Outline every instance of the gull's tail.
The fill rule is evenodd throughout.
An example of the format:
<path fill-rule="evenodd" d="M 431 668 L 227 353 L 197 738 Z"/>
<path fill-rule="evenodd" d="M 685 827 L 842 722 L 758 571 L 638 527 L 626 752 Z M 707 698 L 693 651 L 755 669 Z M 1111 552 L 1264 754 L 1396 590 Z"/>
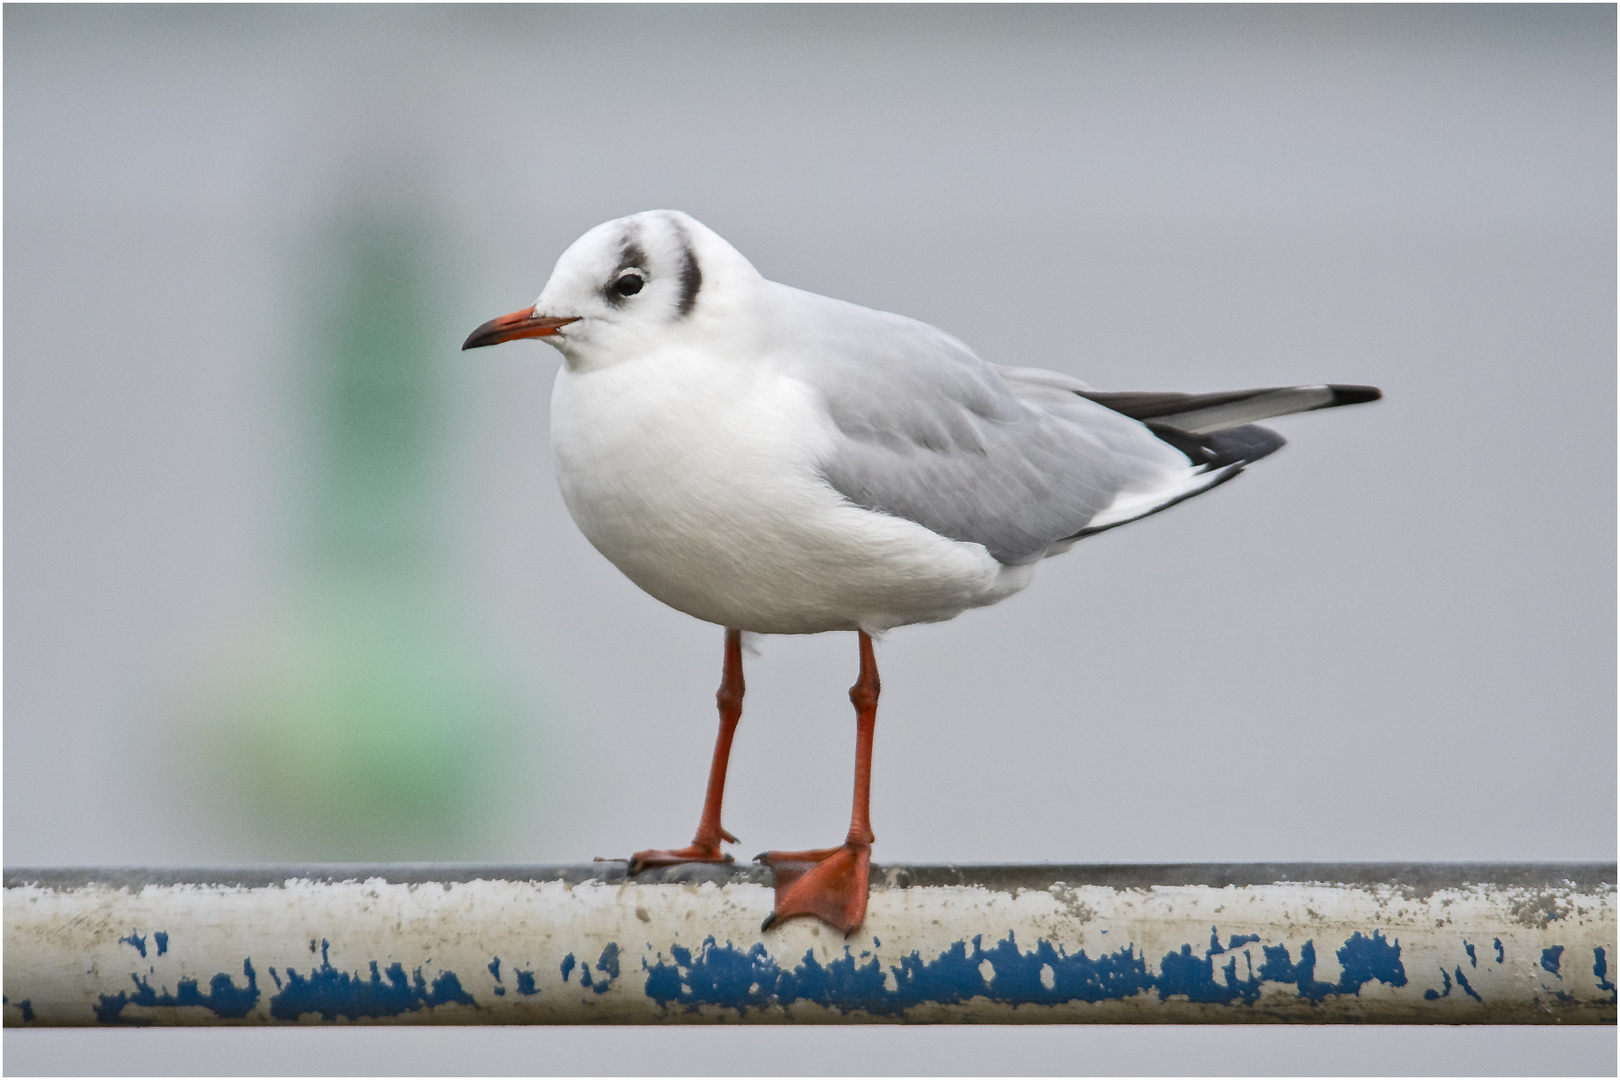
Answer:
<path fill-rule="evenodd" d="M 1202 394 L 1167 392 L 1113 392 L 1073 390 L 1080 396 L 1143 423 L 1155 436 L 1184 454 L 1197 469 L 1194 479 L 1169 491 L 1133 494 L 1119 499 L 1070 540 L 1094 534 L 1166 509 L 1235 477 L 1243 467 L 1276 451 L 1286 443 L 1281 435 L 1254 422 L 1305 411 L 1376 401 L 1383 396 L 1377 387 L 1350 385 L 1310 385 Z"/>
<path fill-rule="evenodd" d="M 1136 420 L 1167 426 L 1192 435 L 1223 431 L 1269 418 L 1320 409 L 1376 401 L 1382 396 L 1378 387 L 1326 384 L 1199 394 L 1164 392 L 1126 392 L 1076 391 L 1079 395 Z"/>
<path fill-rule="evenodd" d="M 1369 386 L 1324 384 L 1200 394 L 1168 392 L 1124 392 L 1076 391 L 1081 396 L 1145 424 L 1159 437 L 1187 455 L 1195 463 L 1213 468 L 1256 461 L 1284 445 L 1285 439 L 1268 429 L 1252 426 L 1257 421 L 1290 414 L 1374 401 L 1382 397 L 1380 389 Z"/>

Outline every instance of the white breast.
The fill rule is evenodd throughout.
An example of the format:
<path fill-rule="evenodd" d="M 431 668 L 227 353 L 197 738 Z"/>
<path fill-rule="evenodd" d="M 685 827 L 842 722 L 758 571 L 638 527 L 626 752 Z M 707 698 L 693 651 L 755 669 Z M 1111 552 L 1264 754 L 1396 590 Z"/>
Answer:
<path fill-rule="evenodd" d="M 727 627 L 763 633 L 802 633 L 861 628 L 873 633 L 904 623 L 945 620 L 972 606 L 995 602 L 1028 584 L 1032 567 L 1004 567 L 978 545 L 948 540 L 915 523 L 854 507 L 820 478 L 814 463 L 835 434 L 812 390 L 762 362 L 719 361 L 694 351 L 669 350 L 593 371 L 560 370 L 552 397 L 552 443 L 558 479 L 565 502 L 587 539 L 635 583 L 674 608 Z"/>

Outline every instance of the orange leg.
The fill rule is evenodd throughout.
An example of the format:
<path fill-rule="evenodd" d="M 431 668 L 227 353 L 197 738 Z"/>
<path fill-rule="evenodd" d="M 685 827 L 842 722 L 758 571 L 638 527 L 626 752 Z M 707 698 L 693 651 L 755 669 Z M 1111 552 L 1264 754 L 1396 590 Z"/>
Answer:
<path fill-rule="evenodd" d="M 862 924 L 867 904 L 871 845 L 875 839 L 870 824 L 870 786 L 872 746 L 880 684 L 871 638 L 859 630 L 860 674 L 849 695 L 856 711 L 857 735 L 852 821 L 845 842 L 841 847 L 797 852 L 766 852 L 757 859 L 774 869 L 775 910 L 765 920 L 761 929 L 768 929 L 777 922 L 801 916 L 815 916 L 848 936 Z"/>
<path fill-rule="evenodd" d="M 737 839 L 721 826 L 721 810 L 730 751 L 736 726 L 740 718 L 745 687 L 742 670 L 741 633 L 729 628 L 726 632 L 722 682 L 716 696 L 719 709 L 720 722 L 704 804 L 698 828 L 691 845 L 676 850 L 658 849 L 636 852 L 630 860 L 629 873 L 633 875 L 645 869 L 694 862 L 732 863 L 733 857 L 720 851 L 721 840 L 736 843 Z"/>

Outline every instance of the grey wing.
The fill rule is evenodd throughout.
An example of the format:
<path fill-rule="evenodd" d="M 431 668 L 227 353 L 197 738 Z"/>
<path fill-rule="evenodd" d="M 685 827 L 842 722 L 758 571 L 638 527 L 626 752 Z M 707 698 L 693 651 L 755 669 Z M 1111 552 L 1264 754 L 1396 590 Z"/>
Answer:
<path fill-rule="evenodd" d="M 1041 558 L 1054 545 L 1081 534 L 1119 507 L 1139 499 L 1161 504 L 1183 489 L 1201 490 L 1218 480 L 1139 422 L 1073 393 L 1073 388 L 1026 379 L 984 362 L 948 334 L 909 319 L 840 304 L 839 318 L 821 320 L 815 348 L 797 356 L 793 373 L 819 390 L 838 434 L 833 448 L 821 465 L 826 480 L 853 504 L 912 520 L 946 537 L 981 544 L 1000 562 L 1018 564 Z M 829 324 L 842 329 L 829 336 Z"/>

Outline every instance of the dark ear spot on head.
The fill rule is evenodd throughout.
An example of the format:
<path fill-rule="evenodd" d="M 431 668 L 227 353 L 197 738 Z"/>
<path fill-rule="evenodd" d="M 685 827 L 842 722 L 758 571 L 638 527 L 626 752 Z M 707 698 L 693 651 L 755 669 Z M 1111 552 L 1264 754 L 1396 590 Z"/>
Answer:
<path fill-rule="evenodd" d="M 680 277 L 681 290 L 677 309 L 678 315 L 684 317 L 692 311 L 702 282 L 702 275 L 694 253 L 689 245 L 683 248 L 683 256 Z"/>
<path fill-rule="evenodd" d="M 677 317 L 686 317 L 693 310 L 702 282 L 702 274 L 694 252 L 691 235 L 678 215 L 669 215 L 667 220 L 681 241 L 680 291 L 677 304 Z"/>

